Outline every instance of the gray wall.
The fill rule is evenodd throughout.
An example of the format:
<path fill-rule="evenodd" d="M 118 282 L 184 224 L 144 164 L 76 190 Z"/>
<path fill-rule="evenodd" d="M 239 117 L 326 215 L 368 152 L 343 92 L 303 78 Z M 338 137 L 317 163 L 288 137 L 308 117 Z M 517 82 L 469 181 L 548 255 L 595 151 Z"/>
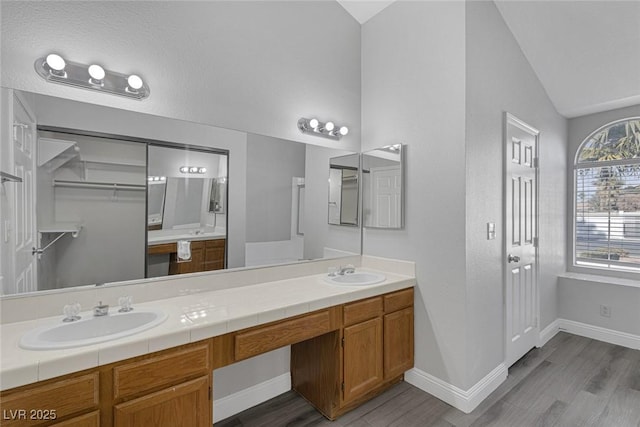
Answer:
<path fill-rule="evenodd" d="M 360 25 L 335 1 L 263 1 L 137 2 L 85 1 L 63 2 L 3 2 L 1 6 L 2 32 L 0 51 L 2 65 L 1 86 L 67 98 L 95 104 L 191 121 L 320 145 L 329 145 L 325 139 L 301 134 L 296 126 L 298 118 L 314 116 L 323 121 L 330 120 L 349 126 L 350 132 L 341 142 L 342 147 L 355 151 L 359 150 L 360 132 Z M 88 64 L 95 61 L 108 69 L 125 73 L 138 72 L 150 84 L 151 96 L 143 102 L 49 83 L 34 72 L 34 61 L 54 50 L 69 60 Z"/>
<path fill-rule="evenodd" d="M 466 3 L 466 203 L 467 317 L 467 340 L 472 351 L 467 355 L 468 377 L 467 387 L 473 385 L 504 360 L 503 348 L 504 344 L 503 280 L 504 256 L 502 252 L 503 209 L 502 198 L 503 176 L 503 128 L 504 112 L 509 112 L 540 131 L 539 148 L 540 161 L 539 194 L 539 262 L 540 330 L 557 318 L 556 295 L 557 275 L 565 271 L 566 265 L 565 247 L 567 186 L 566 177 L 566 120 L 558 114 L 493 2 L 471 1 Z M 496 222 L 497 238 L 490 241 L 486 239 L 486 222 Z"/>
<path fill-rule="evenodd" d="M 305 144 L 253 134 L 247 135 L 247 219 L 246 238 L 247 242 L 263 242 L 289 240 L 291 235 L 292 177 L 305 177 Z"/>
<path fill-rule="evenodd" d="M 556 275 L 565 269 L 564 237 L 566 228 L 566 121 L 555 111 L 545 92 L 492 2 L 401 2 L 393 4 L 363 26 L 363 150 L 398 142 L 407 144 L 406 191 L 406 227 L 403 231 L 365 230 L 364 253 L 417 261 L 418 293 L 416 304 L 416 367 L 449 383 L 466 390 L 504 361 L 502 257 L 502 152 L 503 114 L 507 110 L 541 130 L 540 226 L 540 253 L 541 327 L 556 319 Z M 497 223 L 498 239 L 486 241 L 486 225 L 489 221 Z"/>
<path fill-rule="evenodd" d="M 466 326 L 465 215 L 465 10 L 463 2 L 423 2 L 401 1 L 392 4 L 362 26 L 362 91 L 363 151 L 397 143 L 407 144 L 406 155 L 405 228 L 401 230 L 364 230 L 364 254 L 416 261 L 417 277 L 415 316 L 415 367 L 465 389 L 466 379 Z"/>

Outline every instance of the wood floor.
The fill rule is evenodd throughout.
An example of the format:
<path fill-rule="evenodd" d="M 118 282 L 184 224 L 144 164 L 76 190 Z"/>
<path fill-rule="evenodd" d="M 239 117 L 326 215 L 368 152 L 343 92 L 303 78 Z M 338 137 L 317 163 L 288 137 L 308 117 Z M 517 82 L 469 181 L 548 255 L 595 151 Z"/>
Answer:
<path fill-rule="evenodd" d="M 291 426 L 378 427 L 396 426 L 403 427 L 468 427 L 493 426 L 516 427 L 542 426 L 549 427 L 640 427 L 640 351 L 634 350 L 560 332 L 542 348 L 533 350 L 511 367 L 506 381 L 470 414 L 465 414 L 432 396 L 406 383 L 402 382 L 379 396 L 333 422 L 328 421 L 292 390 L 255 407 L 215 424 L 215 427 Z"/>

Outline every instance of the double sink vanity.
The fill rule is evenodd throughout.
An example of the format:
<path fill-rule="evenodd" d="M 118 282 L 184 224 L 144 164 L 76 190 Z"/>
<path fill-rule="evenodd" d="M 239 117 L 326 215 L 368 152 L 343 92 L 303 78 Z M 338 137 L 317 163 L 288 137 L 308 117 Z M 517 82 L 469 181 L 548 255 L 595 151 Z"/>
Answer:
<path fill-rule="evenodd" d="M 94 296 L 111 303 L 126 291 L 134 296 L 133 311 L 119 313 L 117 305 L 110 307 L 107 315 L 94 317 L 91 311 L 81 313 L 80 321 L 63 323 L 60 316 L 5 323 L 1 326 L 2 344 L 1 386 L 2 426 L 96 426 L 212 426 L 213 370 L 286 346 L 291 345 L 291 386 L 329 419 L 334 419 L 401 380 L 405 371 L 413 367 L 413 309 L 415 276 L 413 263 L 364 257 L 351 257 L 355 267 L 327 276 L 331 260 L 315 261 L 303 264 L 193 275 L 148 281 L 136 285 L 105 287 L 83 297 Z M 9 303 L 28 304 L 17 300 L 3 300 L 3 309 L 20 310 L 19 306 L 7 307 Z M 148 297 L 151 288 L 159 299 Z M 59 332 L 72 327 L 73 333 Z"/>

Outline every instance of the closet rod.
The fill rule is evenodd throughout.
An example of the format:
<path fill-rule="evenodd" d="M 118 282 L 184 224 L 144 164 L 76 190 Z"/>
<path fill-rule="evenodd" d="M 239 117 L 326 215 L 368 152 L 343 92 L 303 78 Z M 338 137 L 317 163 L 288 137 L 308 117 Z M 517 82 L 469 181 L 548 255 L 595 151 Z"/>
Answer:
<path fill-rule="evenodd" d="M 53 186 L 56 187 L 83 188 L 101 189 L 120 190 L 142 191 L 146 191 L 146 185 L 126 184 L 113 183 L 95 182 L 64 181 L 62 180 L 53 180 Z"/>

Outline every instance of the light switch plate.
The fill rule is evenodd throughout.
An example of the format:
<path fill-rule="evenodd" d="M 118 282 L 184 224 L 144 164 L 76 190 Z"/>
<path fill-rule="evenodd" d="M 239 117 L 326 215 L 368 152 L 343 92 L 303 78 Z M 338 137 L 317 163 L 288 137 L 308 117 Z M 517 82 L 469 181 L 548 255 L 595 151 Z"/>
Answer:
<path fill-rule="evenodd" d="M 494 240 L 496 237 L 495 223 L 491 222 L 488 222 L 487 225 L 487 240 Z"/>

